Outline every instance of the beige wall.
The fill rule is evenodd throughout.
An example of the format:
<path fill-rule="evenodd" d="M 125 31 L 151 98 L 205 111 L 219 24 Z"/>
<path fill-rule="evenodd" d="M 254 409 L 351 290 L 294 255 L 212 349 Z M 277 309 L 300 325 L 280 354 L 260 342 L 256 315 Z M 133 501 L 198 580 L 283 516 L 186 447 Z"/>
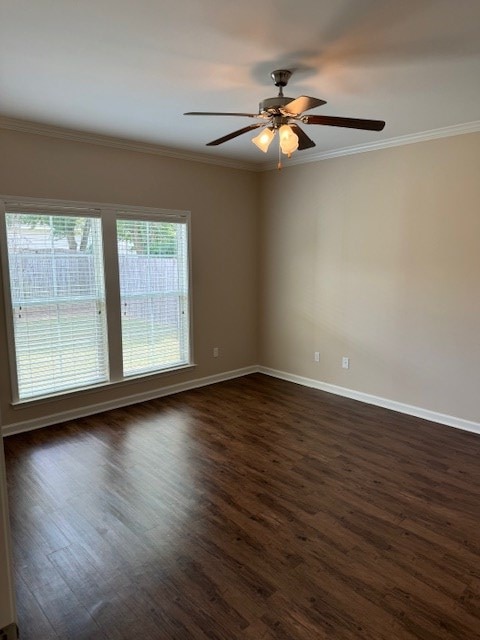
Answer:
<path fill-rule="evenodd" d="M 82 393 L 73 398 L 40 403 L 13 409 L 10 405 L 10 383 L 6 356 L 4 310 L 0 307 L 0 370 L 1 410 L 4 426 L 35 419 L 84 406 L 108 401 L 207 376 L 253 365 L 257 362 L 257 235 L 259 174 L 245 171 L 29 134 L 0 130 L 0 194 L 9 195 L 113 203 L 191 211 L 192 235 L 193 311 L 194 356 L 197 367 L 192 371 L 140 380 L 115 388 Z M 212 346 L 220 346 L 220 358 L 212 358 Z"/>
<path fill-rule="evenodd" d="M 76 397 L 14 409 L 10 405 L 3 313 L 0 308 L 0 365 L 1 409 L 5 426 L 256 364 L 478 422 L 480 415 L 478 387 L 480 354 L 479 324 L 480 312 L 480 134 L 471 134 L 329 160 L 261 174 L 45 137 L 0 130 L 0 194 L 113 203 L 192 210 L 194 347 L 197 366 L 193 371 L 141 380 L 112 389 L 80 394 Z M 351 358 L 351 369 L 343 371 L 339 361 L 344 354 Z M 221 347 L 221 358 L 212 358 L 212 346 Z M 321 363 L 313 363 L 313 351 L 321 351 Z M 261 211 L 260 242 L 257 225 Z"/>
<path fill-rule="evenodd" d="M 261 365 L 477 422 L 480 418 L 480 134 L 476 133 L 345 157 L 268 172 L 262 183 L 261 299 L 259 344 Z M 351 369 L 341 369 L 341 357 L 345 355 L 351 358 Z M 313 362 L 313 351 L 321 352 L 321 362 Z"/>

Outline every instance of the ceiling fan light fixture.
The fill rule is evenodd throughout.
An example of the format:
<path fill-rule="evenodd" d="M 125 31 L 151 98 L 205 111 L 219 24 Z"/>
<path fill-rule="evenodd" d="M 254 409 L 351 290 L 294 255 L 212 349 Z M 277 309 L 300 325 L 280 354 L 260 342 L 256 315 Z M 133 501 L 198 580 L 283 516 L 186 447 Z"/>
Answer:
<path fill-rule="evenodd" d="M 266 126 L 259 134 L 253 138 L 252 137 L 252 141 L 262 152 L 266 153 L 276 133 L 270 128 Z"/>
<path fill-rule="evenodd" d="M 299 138 L 289 125 L 282 125 L 279 129 L 279 142 L 281 150 L 284 154 L 290 157 L 292 153 L 298 149 L 299 143 Z"/>

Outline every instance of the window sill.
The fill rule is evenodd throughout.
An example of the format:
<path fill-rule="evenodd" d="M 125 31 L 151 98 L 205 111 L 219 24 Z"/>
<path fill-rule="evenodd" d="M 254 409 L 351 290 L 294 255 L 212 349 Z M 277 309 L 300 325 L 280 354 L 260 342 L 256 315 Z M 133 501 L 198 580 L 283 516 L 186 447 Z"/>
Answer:
<path fill-rule="evenodd" d="M 117 381 L 109 381 L 86 387 L 82 387 L 74 390 L 70 389 L 63 392 L 12 401 L 9 405 L 14 409 L 21 409 L 30 406 L 46 404 L 57 399 L 69 399 L 85 395 L 105 389 L 110 389 L 121 388 L 133 384 L 139 381 L 151 379 L 161 379 L 176 375 L 195 368 L 197 366 L 194 362 L 173 368 L 155 372 L 149 372 L 142 374 L 129 376 Z"/>

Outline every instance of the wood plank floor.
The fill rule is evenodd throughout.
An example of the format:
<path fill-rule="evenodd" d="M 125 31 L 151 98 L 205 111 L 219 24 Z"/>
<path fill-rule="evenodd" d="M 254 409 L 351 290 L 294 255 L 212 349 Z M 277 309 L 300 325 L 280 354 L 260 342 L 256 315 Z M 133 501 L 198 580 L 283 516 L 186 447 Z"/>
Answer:
<path fill-rule="evenodd" d="M 247 377 L 5 439 L 18 597 L 19 619 L 22 640 L 79 639 L 205 640 L 416 639 L 480 639 L 480 437 L 257 374 Z"/>

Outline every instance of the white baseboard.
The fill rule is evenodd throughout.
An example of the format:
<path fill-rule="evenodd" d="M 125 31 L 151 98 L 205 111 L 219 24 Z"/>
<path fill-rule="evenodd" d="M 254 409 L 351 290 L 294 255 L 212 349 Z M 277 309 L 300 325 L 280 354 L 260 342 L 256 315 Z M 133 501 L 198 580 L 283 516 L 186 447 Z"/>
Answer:
<path fill-rule="evenodd" d="M 19 422 L 3 427 L 2 436 L 12 435 L 48 426 L 69 420 L 76 419 L 102 412 L 174 394 L 185 391 L 194 389 L 258 372 L 258 366 L 251 366 L 184 382 L 168 386 L 147 392 L 127 396 L 117 400 L 94 404 L 69 411 L 50 415 L 34 420 Z"/>
<path fill-rule="evenodd" d="M 259 373 L 330 393 L 388 409 L 473 433 L 480 434 L 480 423 L 475 422 L 436 412 L 422 408 L 309 378 L 261 366 L 251 366 L 168 386 L 156 390 L 124 397 L 118 400 L 95 404 L 70 411 L 47 416 L 34 420 L 19 422 L 3 427 L 3 436 L 13 435 L 19 433 L 102 412 L 182 392 L 255 373 Z"/>
<path fill-rule="evenodd" d="M 356 400 L 420 418 L 470 432 L 480 434 L 480 423 L 475 422 L 436 412 L 419 407 L 402 403 L 381 397 L 365 393 L 339 386 L 304 377 L 265 367 L 259 366 L 258 372 L 298 384 Z"/>

